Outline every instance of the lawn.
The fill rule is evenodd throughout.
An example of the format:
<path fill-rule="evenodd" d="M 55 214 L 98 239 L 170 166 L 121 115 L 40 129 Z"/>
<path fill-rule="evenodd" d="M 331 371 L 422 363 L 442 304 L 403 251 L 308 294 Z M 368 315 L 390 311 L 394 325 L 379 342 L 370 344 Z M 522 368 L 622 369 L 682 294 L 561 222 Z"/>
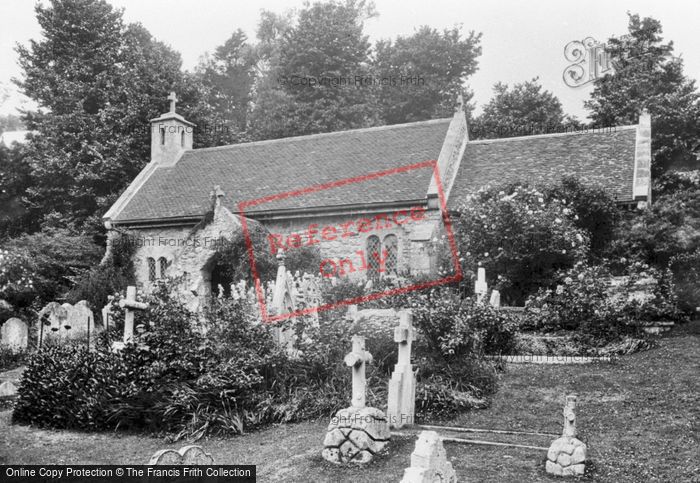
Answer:
<path fill-rule="evenodd" d="M 606 482 L 700 482 L 700 321 L 678 327 L 659 340 L 656 348 L 623 358 L 615 364 L 558 366 L 510 365 L 501 378 L 499 389 L 490 408 L 469 413 L 449 422 L 454 425 L 496 429 L 512 429 L 553 433 L 561 432 L 563 396 L 568 393 L 578 393 L 577 422 L 580 436 L 589 446 L 590 470 L 583 480 Z M 279 426 L 233 438 L 212 438 L 199 442 L 221 464 L 257 464 L 259 481 L 378 482 L 399 481 L 410 460 L 413 437 L 394 438 L 389 454 L 366 467 L 336 467 L 321 460 L 320 451 L 326 422 Z M 179 447 L 184 444 L 166 444 L 160 439 L 125 434 L 87 434 L 65 431 L 49 431 L 10 425 L 10 410 L 3 410 L 0 414 L 0 464 L 25 464 L 96 463 L 129 464 L 145 463 L 153 452 L 164 447 Z M 446 443 L 447 453 L 462 481 L 495 482 L 562 481 L 545 474 L 542 468 L 546 452 L 530 449 L 478 446 Z M 549 446 L 549 438 L 539 436 L 517 437 L 461 434 L 466 438 L 516 442 L 536 446 Z"/>

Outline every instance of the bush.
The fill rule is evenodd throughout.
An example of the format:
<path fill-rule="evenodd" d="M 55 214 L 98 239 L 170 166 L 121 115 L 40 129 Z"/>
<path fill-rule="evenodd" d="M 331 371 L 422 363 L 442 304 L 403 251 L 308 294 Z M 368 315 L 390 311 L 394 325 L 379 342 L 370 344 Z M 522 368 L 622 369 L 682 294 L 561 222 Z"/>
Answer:
<path fill-rule="evenodd" d="M 661 272 L 638 262 L 629 267 L 626 274 L 626 283 L 617 294 L 611 293 L 609 282 L 611 274 L 609 269 L 603 266 L 592 266 L 580 263 L 570 270 L 560 273 L 555 288 L 541 288 L 536 295 L 528 299 L 522 328 L 550 332 L 563 330 L 577 332 L 578 342 L 588 347 L 597 347 L 620 340 L 626 336 L 637 337 L 645 337 L 642 328 L 645 322 L 663 320 L 678 320 L 680 314 L 677 307 L 669 274 Z M 642 302 L 630 295 L 636 290 L 638 280 L 652 278 L 658 281 L 651 299 Z"/>
<path fill-rule="evenodd" d="M 0 262 L 0 297 L 8 302 L 18 311 L 34 307 L 42 307 L 47 303 L 61 298 L 69 288 L 71 277 L 83 270 L 87 270 L 98 262 L 102 254 L 102 249 L 91 241 L 90 237 L 71 234 L 63 229 L 49 232 L 40 232 L 7 240 L 3 245 L 2 258 Z"/>
<path fill-rule="evenodd" d="M 679 308 L 689 314 L 696 313 L 698 307 L 700 307 L 700 248 L 694 252 L 676 255 L 671 258 L 669 265 L 671 270 L 674 275 L 674 280 Z"/>
<path fill-rule="evenodd" d="M 14 350 L 7 348 L 3 346 L 0 346 L 0 371 L 6 371 L 22 366 L 28 355 L 27 351 L 21 350 Z"/>
<path fill-rule="evenodd" d="M 276 326 L 255 323 L 254 310 L 243 301 L 229 298 L 215 299 L 207 312 L 208 322 L 201 327 L 199 318 L 170 297 L 167 283 L 161 283 L 147 300 L 151 306 L 136 318 L 136 340 L 117 352 L 110 351 L 108 336 L 91 352 L 82 347 L 44 346 L 29 359 L 13 417 L 15 421 L 49 427 L 93 430 L 126 429 L 175 433 L 175 439 L 187 436 L 197 439 L 205 434 L 234 433 L 267 424 L 325 417 L 350 403 L 351 373 L 343 361 L 350 348 L 351 335 L 365 335 L 367 348 L 374 355 L 374 363 L 367 366 L 368 404 L 381 407 L 386 404 L 387 382 L 397 358 L 392 327 L 322 319 L 316 326 L 307 319 L 282 324 L 299 328 L 301 337 L 297 341 L 298 357 L 290 358 L 273 343 Z M 485 340 L 497 340 L 502 331 L 494 329 L 498 320 L 480 316 L 453 330 L 438 355 L 419 341 L 416 348 L 421 400 L 418 406 L 418 417 L 431 417 L 485 404 L 483 397 L 493 389 L 495 380 L 491 366 L 473 359 L 443 358 L 454 345 L 464 355 L 463 347 L 483 346 Z M 427 318 L 440 326 L 447 312 L 439 311 L 440 323 L 433 314 Z M 436 314 L 440 305 L 436 297 L 427 313 Z M 464 308 L 465 315 L 481 310 Z M 454 306 L 459 308 L 459 300 L 454 298 Z"/>
<path fill-rule="evenodd" d="M 124 233 L 109 241 L 108 256 L 97 267 L 84 271 L 79 276 L 73 277 L 74 284 L 66 294 L 66 299 L 69 303 L 74 304 L 82 300 L 86 300 L 94 312 L 99 312 L 107 303 L 110 295 L 126 290 L 127 286 L 135 284 L 133 261 L 136 246 L 133 240 L 136 239 L 128 234 Z"/>
<path fill-rule="evenodd" d="M 552 186 L 543 188 L 548 201 L 566 200 L 567 206 L 571 208 L 573 216 L 573 222 L 575 226 L 586 231 L 590 239 L 590 255 L 596 258 L 602 257 L 609 246 L 615 235 L 615 228 L 620 216 L 619 210 L 616 205 L 614 198 L 603 189 L 585 185 L 575 177 L 564 177 L 560 182 Z"/>
<path fill-rule="evenodd" d="M 460 215 L 456 221 L 456 235 L 463 263 L 464 273 L 480 265 L 485 267 L 489 284 L 500 290 L 504 301 L 512 305 L 521 303 L 541 286 L 549 284 L 557 271 L 571 267 L 578 261 L 584 260 L 588 257 L 589 238 L 587 232 L 575 225 L 576 215 L 564 199 L 547 199 L 544 192 L 522 185 L 514 184 L 498 188 L 482 190 L 464 200 L 459 206 Z"/>

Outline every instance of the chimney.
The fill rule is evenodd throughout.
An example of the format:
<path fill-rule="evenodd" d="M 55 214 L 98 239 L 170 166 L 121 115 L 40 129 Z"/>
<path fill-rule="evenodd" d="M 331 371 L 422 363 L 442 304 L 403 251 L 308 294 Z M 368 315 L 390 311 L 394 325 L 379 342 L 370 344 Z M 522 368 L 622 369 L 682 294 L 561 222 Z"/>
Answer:
<path fill-rule="evenodd" d="M 170 110 L 159 117 L 151 120 L 151 161 L 163 166 L 173 166 L 179 159 L 184 151 L 192 149 L 193 143 L 193 133 L 196 125 L 186 120 L 180 115 L 176 113 L 176 104 L 177 100 L 175 92 L 171 92 L 167 99 L 170 101 Z"/>

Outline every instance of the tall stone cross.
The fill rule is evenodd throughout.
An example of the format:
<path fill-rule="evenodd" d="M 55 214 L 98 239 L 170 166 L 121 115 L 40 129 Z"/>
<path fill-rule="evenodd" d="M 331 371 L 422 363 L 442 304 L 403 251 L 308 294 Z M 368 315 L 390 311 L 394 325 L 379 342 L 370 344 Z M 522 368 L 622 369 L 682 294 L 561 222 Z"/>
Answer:
<path fill-rule="evenodd" d="M 128 286 L 125 299 L 120 300 L 119 305 L 125 309 L 124 337 L 122 342 L 126 343 L 133 337 L 134 325 L 134 310 L 145 310 L 148 308 L 148 304 L 136 301 L 136 286 Z"/>
<path fill-rule="evenodd" d="M 564 423 L 563 436 L 568 437 L 576 437 L 576 420 L 574 410 L 576 405 L 576 401 L 577 397 L 574 395 L 566 396 L 566 401 L 563 413 L 564 417 Z"/>
<path fill-rule="evenodd" d="M 352 351 L 345 356 L 344 361 L 346 365 L 352 368 L 352 401 L 351 406 L 357 408 L 364 408 L 366 404 L 366 376 L 365 371 L 367 363 L 371 363 L 373 359 L 371 354 L 365 350 L 365 337 L 356 335 L 352 337 Z"/>
<path fill-rule="evenodd" d="M 176 94 L 175 92 L 170 92 L 169 96 L 167 98 L 170 102 L 170 111 L 171 113 L 175 113 L 177 99 Z"/>
<path fill-rule="evenodd" d="M 412 343 L 415 339 L 415 333 L 412 323 L 412 312 L 405 310 L 400 312 L 399 326 L 395 327 L 394 339 L 398 344 L 398 361 L 389 383 L 387 418 L 391 427 L 400 428 L 406 424 L 410 425 L 414 424 L 416 378 L 410 360 Z"/>

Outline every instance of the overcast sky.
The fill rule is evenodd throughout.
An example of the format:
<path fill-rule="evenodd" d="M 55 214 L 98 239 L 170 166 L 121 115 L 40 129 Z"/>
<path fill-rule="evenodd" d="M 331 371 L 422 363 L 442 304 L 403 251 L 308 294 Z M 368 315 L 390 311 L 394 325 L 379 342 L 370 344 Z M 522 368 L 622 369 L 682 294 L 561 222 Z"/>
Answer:
<path fill-rule="evenodd" d="M 586 114 L 582 104 L 589 94 L 591 85 L 572 89 L 563 83 L 562 73 L 568 64 L 563 54 L 564 46 L 571 41 L 591 37 L 603 41 L 614 35 L 618 36 L 627 33 L 627 11 L 656 18 L 662 22 L 665 39 L 674 41 L 676 54 L 684 58 L 686 75 L 700 80 L 700 35 L 697 24 L 700 17 L 700 2 L 693 0 L 587 0 L 578 2 L 555 0 L 508 1 L 420 0 L 375 0 L 378 17 L 368 20 L 365 29 L 372 40 L 410 34 L 422 24 L 441 29 L 461 23 L 466 31 L 482 32 L 482 54 L 479 58 L 479 70 L 467 81 L 475 94 L 477 109 L 490 99 L 493 84 L 499 81 L 509 83 L 521 82 L 536 77 L 562 101 L 566 112 L 584 119 Z M 124 8 L 125 19 L 129 22 L 140 22 L 159 40 L 163 41 L 182 54 L 184 69 L 192 70 L 204 52 L 210 52 L 225 41 L 235 29 L 240 28 L 253 38 L 261 8 L 279 12 L 303 5 L 301 0 L 226 1 L 222 0 L 110 0 L 113 5 Z M 0 0 L 0 88 L 7 88 L 11 78 L 21 75 L 13 46 L 39 37 L 40 31 L 34 15 L 32 1 Z M 13 93 L 0 107 L 0 115 L 12 111 L 19 104 L 19 97 Z"/>

